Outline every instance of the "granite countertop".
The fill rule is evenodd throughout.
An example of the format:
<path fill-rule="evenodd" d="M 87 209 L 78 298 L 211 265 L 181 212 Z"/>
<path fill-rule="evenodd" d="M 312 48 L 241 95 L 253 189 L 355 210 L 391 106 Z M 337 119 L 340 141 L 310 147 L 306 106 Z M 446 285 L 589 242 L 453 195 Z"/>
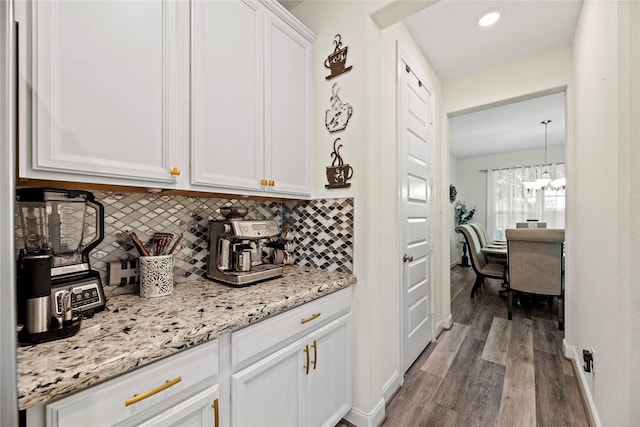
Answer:
<path fill-rule="evenodd" d="M 237 288 L 204 279 L 176 284 L 172 296 L 153 298 L 142 298 L 136 295 L 122 295 L 110 298 L 107 302 L 107 310 L 96 314 L 93 318 L 83 319 L 80 331 L 73 337 L 33 346 L 19 347 L 17 352 L 19 409 L 26 409 L 49 400 L 80 390 L 229 332 L 236 330 L 336 291 L 355 283 L 356 279 L 352 274 L 330 272 L 304 267 L 286 267 L 282 277 L 245 287 Z"/>

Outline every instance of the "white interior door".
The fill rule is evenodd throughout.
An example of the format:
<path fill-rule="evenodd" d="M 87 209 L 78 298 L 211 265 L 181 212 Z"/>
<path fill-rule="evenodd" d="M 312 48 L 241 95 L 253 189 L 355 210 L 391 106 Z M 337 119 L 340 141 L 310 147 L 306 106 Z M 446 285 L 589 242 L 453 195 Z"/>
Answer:
<path fill-rule="evenodd" d="M 401 209 L 400 213 L 401 227 L 401 285 L 402 344 L 401 348 L 403 373 L 407 371 L 433 337 L 433 329 L 431 311 L 432 244 L 431 239 L 431 199 L 432 177 L 431 158 L 432 146 L 432 94 L 425 85 L 425 81 L 400 51 L 398 58 L 398 139 L 399 167 L 401 191 Z"/>

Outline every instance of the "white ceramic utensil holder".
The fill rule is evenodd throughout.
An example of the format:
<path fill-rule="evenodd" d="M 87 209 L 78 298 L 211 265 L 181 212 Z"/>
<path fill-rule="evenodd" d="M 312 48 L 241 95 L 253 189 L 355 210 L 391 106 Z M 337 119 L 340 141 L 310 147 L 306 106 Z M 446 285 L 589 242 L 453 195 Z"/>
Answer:
<path fill-rule="evenodd" d="M 140 278 L 140 297 L 150 298 L 171 295 L 173 291 L 173 268 L 174 264 L 173 255 L 151 256 L 143 256 L 139 257 Z"/>

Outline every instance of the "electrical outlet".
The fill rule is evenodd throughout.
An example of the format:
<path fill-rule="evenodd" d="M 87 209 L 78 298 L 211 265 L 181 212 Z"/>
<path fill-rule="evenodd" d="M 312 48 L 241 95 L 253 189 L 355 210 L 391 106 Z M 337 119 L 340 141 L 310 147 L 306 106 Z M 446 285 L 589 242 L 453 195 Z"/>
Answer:
<path fill-rule="evenodd" d="M 593 349 L 589 350 L 583 349 L 583 370 L 588 373 L 593 371 L 594 359 L 594 351 Z"/>
<path fill-rule="evenodd" d="M 128 260 L 123 260 L 111 262 L 108 265 L 108 285 L 113 285 L 124 286 L 130 284 L 134 284 L 139 282 L 138 259 L 130 259 Z"/>

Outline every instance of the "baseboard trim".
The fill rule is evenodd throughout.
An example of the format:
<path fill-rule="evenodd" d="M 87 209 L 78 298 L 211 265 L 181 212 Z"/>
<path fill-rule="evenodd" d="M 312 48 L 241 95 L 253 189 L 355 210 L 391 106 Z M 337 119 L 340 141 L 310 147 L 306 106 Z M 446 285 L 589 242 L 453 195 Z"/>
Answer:
<path fill-rule="evenodd" d="M 382 392 L 383 397 L 385 404 L 389 402 L 395 394 L 400 388 L 403 382 L 403 376 L 400 375 L 398 371 L 395 371 L 383 387 Z"/>
<path fill-rule="evenodd" d="M 438 321 L 435 327 L 434 336 L 434 341 L 444 329 L 448 330 L 452 328 L 453 323 L 452 316 L 450 313 L 447 317 Z"/>
<path fill-rule="evenodd" d="M 562 347 L 564 356 L 572 361 L 574 375 L 578 380 L 578 387 L 584 404 L 586 409 L 588 419 L 590 426 L 598 427 L 602 427 L 593 399 L 593 397 L 586 381 L 582 367 L 581 360 L 578 356 L 575 346 L 569 345 L 565 338 L 562 342 Z"/>
<path fill-rule="evenodd" d="M 382 397 L 370 414 L 356 408 L 352 408 L 343 419 L 356 426 L 361 427 L 377 427 L 382 424 L 385 417 L 385 401 Z"/>

